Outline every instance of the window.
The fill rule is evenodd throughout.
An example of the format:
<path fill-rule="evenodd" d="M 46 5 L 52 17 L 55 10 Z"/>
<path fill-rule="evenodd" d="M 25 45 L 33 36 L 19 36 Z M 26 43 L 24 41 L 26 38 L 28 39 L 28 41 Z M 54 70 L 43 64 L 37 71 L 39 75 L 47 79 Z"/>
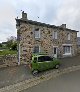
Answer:
<path fill-rule="evenodd" d="M 39 53 L 40 51 L 40 46 L 35 46 L 34 49 L 34 53 Z"/>
<path fill-rule="evenodd" d="M 40 30 L 39 29 L 35 29 L 34 36 L 35 34 L 35 38 L 40 38 Z"/>
<path fill-rule="evenodd" d="M 39 57 L 38 58 L 38 62 L 50 61 L 52 61 L 54 59 L 48 56 L 41 56 Z"/>
<path fill-rule="evenodd" d="M 47 56 L 45 56 L 45 61 L 52 61 L 53 59 L 51 57 Z"/>
<path fill-rule="evenodd" d="M 66 46 L 62 47 L 64 48 L 64 54 L 69 53 L 71 53 L 71 46 Z"/>
<path fill-rule="evenodd" d="M 38 62 L 44 62 L 44 56 L 40 56 L 42 57 L 38 57 Z"/>
<path fill-rule="evenodd" d="M 34 61 L 37 61 L 37 57 L 34 57 Z"/>
<path fill-rule="evenodd" d="M 53 30 L 53 39 L 57 39 L 57 32 L 54 32 Z"/>
<path fill-rule="evenodd" d="M 67 39 L 70 40 L 70 33 L 67 34 Z"/>

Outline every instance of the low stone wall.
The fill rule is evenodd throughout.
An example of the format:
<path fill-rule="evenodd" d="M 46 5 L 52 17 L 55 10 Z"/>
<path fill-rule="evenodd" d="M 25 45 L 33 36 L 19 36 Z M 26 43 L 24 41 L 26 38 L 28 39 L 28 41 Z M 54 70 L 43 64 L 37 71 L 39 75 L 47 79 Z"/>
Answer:
<path fill-rule="evenodd" d="M 13 66 L 17 65 L 18 61 L 17 59 L 17 55 L 6 55 L 4 56 L 0 56 L 0 68 L 4 67 Z"/>

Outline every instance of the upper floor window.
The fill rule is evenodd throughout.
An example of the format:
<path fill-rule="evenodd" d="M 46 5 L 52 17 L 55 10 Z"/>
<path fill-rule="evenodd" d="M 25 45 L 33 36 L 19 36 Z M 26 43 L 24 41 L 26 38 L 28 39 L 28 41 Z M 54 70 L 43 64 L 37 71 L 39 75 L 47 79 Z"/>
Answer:
<path fill-rule="evenodd" d="M 67 39 L 70 40 L 70 33 L 67 34 Z"/>
<path fill-rule="evenodd" d="M 53 31 L 53 39 L 57 39 L 57 32 Z"/>
<path fill-rule="evenodd" d="M 34 36 L 35 34 L 35 38 L 40 38 L 40 32 L 39 28 L 37 29 L 35 29 Z"/>

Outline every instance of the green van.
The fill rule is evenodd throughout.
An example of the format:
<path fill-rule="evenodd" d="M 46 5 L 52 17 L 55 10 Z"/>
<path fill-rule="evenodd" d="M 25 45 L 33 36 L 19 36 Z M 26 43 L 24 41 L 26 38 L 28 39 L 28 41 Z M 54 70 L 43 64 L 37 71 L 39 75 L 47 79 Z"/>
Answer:
<path fill-rule="evenodd" d="M 46 70 L 49 69 L 54 68 L 58 69 L 60 65 L 60 63 L 58 59 L 50 57 L 51 56 L 45 55 L 33 55 L 32 58 L 30 65 L 29 65 L 31 69 L 33 75 L 35 75 L 40 71 Z"/>

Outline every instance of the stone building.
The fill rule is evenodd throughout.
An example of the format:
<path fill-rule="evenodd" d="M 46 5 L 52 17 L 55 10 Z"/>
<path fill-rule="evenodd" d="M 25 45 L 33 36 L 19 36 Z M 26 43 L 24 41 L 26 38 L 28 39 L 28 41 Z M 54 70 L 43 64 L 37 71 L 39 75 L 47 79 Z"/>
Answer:
<path fill-rule="evenodd" d="M 32 54 L 33 53 L 45 53 L 53 57 L 60 57 L 73 56 L 77 54 L 77 33 L 78 31 L 66 28 L 66 24 L 62 24 L 61 26 L 57 26 L 43 23 L 35 21 L 29 20 L 27 18 L 27 13 L 24 13 L 24 10 L 22 13 L 22 18 L 20 19 L 16 19 L 17 35 L 18 40 L 18 44 L 20 44 L 20 55 L 21 61 L 28 62 L 26 61 L 30 61 Z"/>
<path fill-rule="evenodd" d="M 78 54 L 80 54 L 80 37 L 77 37 L 77 42 Z"/>

